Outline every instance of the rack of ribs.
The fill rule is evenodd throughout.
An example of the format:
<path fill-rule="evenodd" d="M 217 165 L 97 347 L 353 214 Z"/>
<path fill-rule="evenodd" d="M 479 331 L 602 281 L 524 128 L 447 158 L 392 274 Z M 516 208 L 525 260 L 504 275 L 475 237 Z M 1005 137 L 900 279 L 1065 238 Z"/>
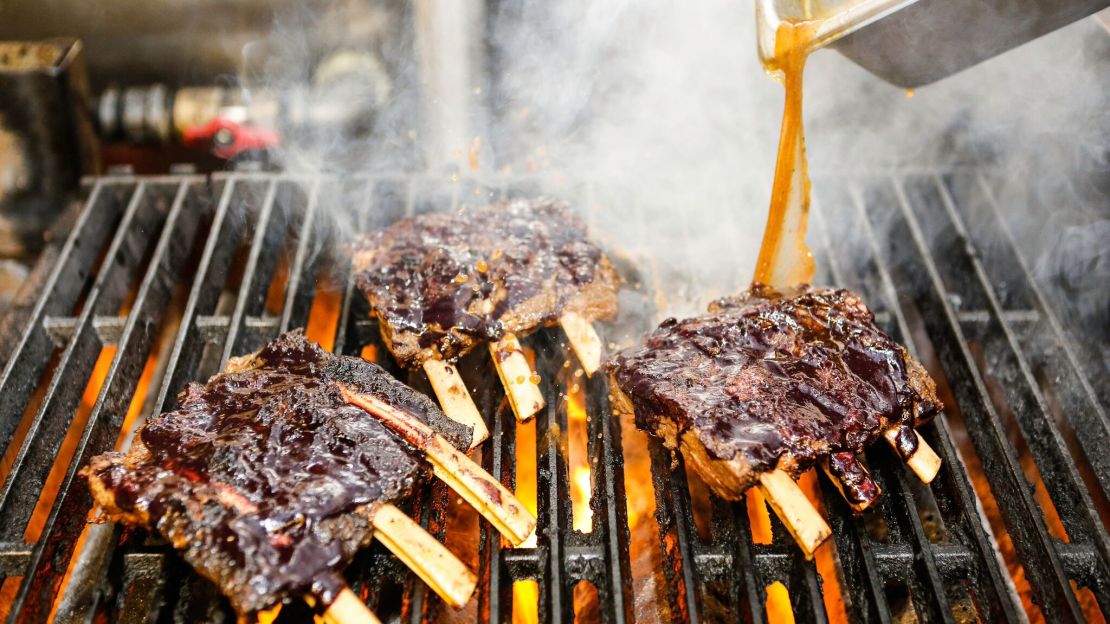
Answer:
<path fill-rule="evenodd" d="M 705 315 L 683 320 L 667 319 L 640 346 L 620 353 L 610 361 L 611 391 L 616 409 L 632 413 L 638 427 L 660 438 L 668 448 L 680 451 L 716 495 L 736 501 L 751 486 L 774 487 L 784 474 L 793 478 L 817 464 L 830 474 L 854 509 L 863 510 L 881 493 L 858 455 L 869 445 L 884 437 L 927 483 L 939 468 L 939 459 L 914 430 L 941 410 L 934 383 L 921 364 L 875 325 L 873 314 L 856 294 L 846 290 L 801 288 L 786 294 L 758 284 L 740 295 L 714 302 Z M 812 536 L 816 543 L 802 544 L 809 553 L 828 535 L 827 526 Z"/>
<path fill-rule="evenodd" d="M 526 421 L 544 405 L 534 373 L 523 356 L 517 338 L 549 325 L 561 324 L 586 372 L 591 374 L 601 365 L 601 342 L 589 322 L 614 318 L 621 279 L 604 253 L 587 239 L 586 227 L 564 202 L 541 198 L 503 201 L 479 208 L 405 218 L 385 229 L 365 235 L 354 246 L 356 285 L 368 299 L 372 313 L 378 320 L 384 342 L 402 368 L 424 368 L 446 413 L 480 430 L 471 443 L 478 444 L 487 435 L 454 365 L 458 358 L 487 342 L 517 418 Z"/>
<path fill-rule="evenodd" d="M 95 500 L 112 520 L 157 531 L 199 572 L 217 584 L 239 613 L 252 613 L 304 595 L 329 606 L 344 592 L 341 572 L 357 550 L 378 536 L 453 606 L 465 603 L 474 587 L 475 576 L 433 538 L 392 506 L 431 478 L 450 451 L 434 450 L 437 444 L 465 447 L 471 432 L 445 417 L 430 399 L 400 383 L 374 364 L 325 352 L 298 332 L 286 333 L 253 355 L 236 358 L 204 385 L 192 383 L 180 395 L 178 409 L 151 418 L 137 432 L 130 450 L 96 456 L 83 471 Z M 376 401 L 406 414 L 408 428 L 402 434 L 395 421 L 354 404 L 358 398 Z M 504 493 L 508 498 L 486 503 L 496 514 L 513 516 L 518 502 L 486 474 L 489 496 Z M 459 472 L 482 470 L 473 464 L 454 466 Z M 406 435 L 415 426 L 424 437 Z M 466 473 L 463 480 L 482 476 Z"/>

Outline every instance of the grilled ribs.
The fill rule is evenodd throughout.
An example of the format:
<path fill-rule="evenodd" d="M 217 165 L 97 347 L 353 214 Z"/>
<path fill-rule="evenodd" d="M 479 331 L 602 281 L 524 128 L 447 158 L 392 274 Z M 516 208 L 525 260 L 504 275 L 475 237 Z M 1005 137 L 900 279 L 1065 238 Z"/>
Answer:
<path fill-rule="evenodd" d="M 507 333 L 524 334 L 557 322 L 562 313 L 575 312 L 588 319 L 609 319 L 616 315 L 619 278 L 606 255 L 586 238 L 586 227 L 563 202 L 543 199 L 503 201 L 485 207 L 456 213 L 425 215 L 401 220 L 386 229 L 366 235 L 355 245 L 354 264 L 357 285 L 369 301 L 373 313 L 379 320 L 384 341 L 403 368 L 418 368 L 426 360 L 437 356 L 452 362 L 484 341 L 498 340 Z"/>
<path fill-rule="evenodd" d="M 463 449 L 471 432 L 444 417 L 429 399 L 398 382 L 371 362 L 328 354 L 298 332 L 289 332 L 254 355 L 233 360 L 226 371 L 211 378 L 206 385 L 190 384 L 179 397 L 180 408 L 151 419 L 139 429 L 129 452 L 99 455 L 83 470 L 95 499 L 113 520 L 157 530 L 196 569 L 219 586 L 239 613 L 251 613 L 310 592 L 328 603 L 342 587 L 339 572 L 372 535 L 371 516 L 376 505 L 404 498 L 431 475 L 423 455 L 384 427 L 376 418 L 342 400 L 337 381 L 401 407 L 438 430 Z"/>
<path fill-rule="evenodd" d="M 734 501 L 765 472 L 780 468 L 795 476 L 821 460 L 828 460 L 830 471 L 840 478 L 847 498 L 854 503 L 869 503 L 879 494 L 856 456 L 891 426 L 899 427 L 896 447 L 904 459 L 915 452 L 918 442 L 913 428 L 931 419 L 941 408 L 931 377 L 903 348 L 874 325 L 874 316 L 858 296 L 847 290 L 802 288 L 787 295 L 758 284 L 740 295 L 714 302 L 706 315 L 680 321 L 668 318 L 640 346 L 619 354 L 608 363 L 615 409 L 633 412 L 637 427 L 661 438 L 670 449 L 679 449 L 717 495 Z"/>

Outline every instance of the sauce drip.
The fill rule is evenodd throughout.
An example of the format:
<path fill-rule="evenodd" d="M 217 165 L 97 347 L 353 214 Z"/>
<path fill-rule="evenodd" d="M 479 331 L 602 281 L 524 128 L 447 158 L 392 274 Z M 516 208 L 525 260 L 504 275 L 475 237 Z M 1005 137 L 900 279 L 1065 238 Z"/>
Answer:
<path fill-rule="evenodd" d="M 815 270 L 812 254 L 804 242 L 810 202 L 810 181 L 808 176 L 802 115 L 802 82 L 805 64 L 818 21 L 783 21 L 777 29 L 775 56 L 764 65 L 768 72 L 781 79 L 785 88 L 785 102 L 769 213 L 753 281 L 781 289 L 811 283 Z"/>

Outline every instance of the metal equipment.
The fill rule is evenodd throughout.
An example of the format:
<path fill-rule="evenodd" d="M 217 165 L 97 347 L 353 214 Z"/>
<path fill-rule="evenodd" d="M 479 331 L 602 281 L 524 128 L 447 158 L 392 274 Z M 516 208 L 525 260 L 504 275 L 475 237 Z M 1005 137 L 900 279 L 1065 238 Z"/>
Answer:
<path fill-rule="evenodd" d="M 818 22 L 813 47 L 831 46 L 856 63 L 885 80 L 900 87 L 913 88 L 934 82 L 1092 14 L 1110 5 L 1107 0 L 840 0 L 813 2 L 806 0 L 757 0 L 757 34 L 760 57 L 766 60 L 774 55 L 775 33 L 780 20 L 814 20 Z"/>
<path fill-rule="evenodd" d="M 464 359 L 460 366 L 492 433 L 480 463 L 514 489 L 524 452 L 535 458 L 539 527 L 536 545 L 510 551 L 484 522 L 466 547 L 481 580 L 472 616 L 481 621 L 510 621 L 518 581 L 535 580 L 540 622 L 569 622 L 575 618 L 575 590 L 582 581 L 597 589 L 593 609 L 602 622 L 631 622 L 639 612 L 693 621 L 763 621 L 769 584 L 783 582 L 798 621 L 826 621 L 826 594 L 835 586 L 851 621 L 886 621 L 911 611 L 922 621 L 1022 621 L 1024 609 L 1038 608 L 1049 621 L 1082 621 L 1094 604 L 1110 613 L 1110 542 L 1098 512 L 1110 491 L 1110 427 L 1105 404 L 1076 366 L 1082 348 L 1069 342 L 1012 245 L 980 254 L 975 245 L 983 231 L 1005 227 L 993 202 L 991 174 L 968 169 L 874 179 L 822 180 L 817 265 L 828 269 L 822 281 L 853 287 L 876 309 L 882 326 L 935 366 L 949 409 L 922 432 L 946 463 L 933 486 L 922 486 L 875 448 L 870 462 L 885 491 L 878 509 L 862 519 L 851 515 L 828 483 L 822 496 L 836 536 L 832 571 L 805 561 L 778 523 L 771 544 L 753 543 L 744 506 L 713 499 L 700 508 L 680 462 L 652 442 L 650 475 L 626 478 L 621 425 L 611 416 L 603 374 L 584 383 L 592 523 L 590 532 L 573 529 L 567 449 L 568 389 L 575 381 L 561 334 L 547 330 L 529 339 L 548 405 L 537 417 L 534 448 L 521 447 L 514 418 L 487 358 Z M 346 235 L 427 210 L 452 210 L 475 197 L 528 194 L 553 187 L 542 177 L 502 177 L 453 183 L 438 177 L 400 174 L 340 179 L 241 172 L 204 176 L 90 178 L 85 208 L 49 270 L 35 271 L 39 298 L 16 311 L 21 324 L 7 330 L 0 386 L 0 442 L 18 449 L 0 490 L 0 573 L 18 586 L 9 617 L 14 621 L 40 621 L 57 601 L 57 621 L 84 621 L 94 612 L 113 621 L 146 621 L 155 617 L 204 622 L 232 618 L 225 600 L 163 544 L 108 524 L 86 525 L 91 499 L 76 471 L 93 455 L 111 448 L 141 418 L 171 407 L 184 383 L 219 371 L 223 350 L 248 353 L 288 328 L 308 325 L 337 352 L 372 357 L 419 388 L 427 381 L 394 368 L 338 248 Z M 362 552 L 348 571 L 349 584 L 385 619 L 421 623 L 442 614 L 440 601 L 379 545 Z M 657 500 L 657 512 L 638 520 L 652 524 L 663 554 L 662 567 L 646 575 L 632 573 L 626 489 L 647 496 L 649 481 Z M 445 486 L 430 484 L 407 511 L 439 537 L 458 535 Z M 559 186 L 561 195 L 586 206 L 605 193 L 595 182 Z M 644 323 L 649 298 L 633 292 L 625 322 Z M 1007 564 L 1020 563 L 1029 582 L 1015 588 L 999 550 Z M 278 621 L 300 621 L 304 607 L 284 607 Z M 1041 481 L 1035 496 L 1027 476 L 1032 465 Z M 650 284 L 650 275 L 626 271 L 634 283 Z M 892 235 L 874 236 L 881 223 Z M 985 516 L 980 500 L 994 501 Z"/>

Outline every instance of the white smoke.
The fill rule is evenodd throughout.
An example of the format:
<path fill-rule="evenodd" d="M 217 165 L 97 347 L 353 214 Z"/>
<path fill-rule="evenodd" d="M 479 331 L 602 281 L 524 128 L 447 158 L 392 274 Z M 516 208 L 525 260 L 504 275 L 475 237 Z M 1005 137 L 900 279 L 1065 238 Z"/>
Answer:
<path fill-rule="evenodd" d="M 754 10 L 750 3 L 721 0 L 678 3 L 655 0 L 491 2 L 479 23 L 467 23 L 474 37 L 486 36 L 484 54 L 472 61 L 473 76 L 472 111 L 458 117 L 470 126 L 428 158 L 421 143 L 420 96 L 425 89 L 411 42 L 383 46 L 383 56 L 395 74 L 394 105 L 378 112 L 368 138 L 339 133 L 288 145 L 291 165 L 316 171 L 409 169 L 433 162 L 433 176 L 544 173 L 551 179 L 589 179 L 600 183 L 597 195 L 583 208 L 600 239 L 646 268 L 662 294 L 658 315 L 687 313 L 702 309 L 708 299 L 742 289 L 750 279 L 766 215 L 782 106 L 782 88 L 764 74 L 755 51 Z M 1110 35 L 1088 18 L 907 96 L 830 50 L 813 55 L 806 73 L 805 111 L 810 168 L 813 173 L 937 170 L 972 165 L 989 168 L 1001 182 L 995 191 L 1029 260 L 1065 317 L 1086 328 L 1106 318 L 1107 221 L 1110 217 L 1107 176 L 1110 130 Z M 279 38 L 288 44 L 269 66 L 279 76 L 306 76 L 308 30 L 294 17 L 280 19 Z M 351 5 L 342 2 L 331 12 L 314 5 L 309 22 L 340 28 Z M 480 172 L 469 172 L 468 155 L 480 144 Z M 383 30 L 413 28 L 410 18 Z M 383 38 L 382 29 L 363 28 L 366 36 Z"/>

